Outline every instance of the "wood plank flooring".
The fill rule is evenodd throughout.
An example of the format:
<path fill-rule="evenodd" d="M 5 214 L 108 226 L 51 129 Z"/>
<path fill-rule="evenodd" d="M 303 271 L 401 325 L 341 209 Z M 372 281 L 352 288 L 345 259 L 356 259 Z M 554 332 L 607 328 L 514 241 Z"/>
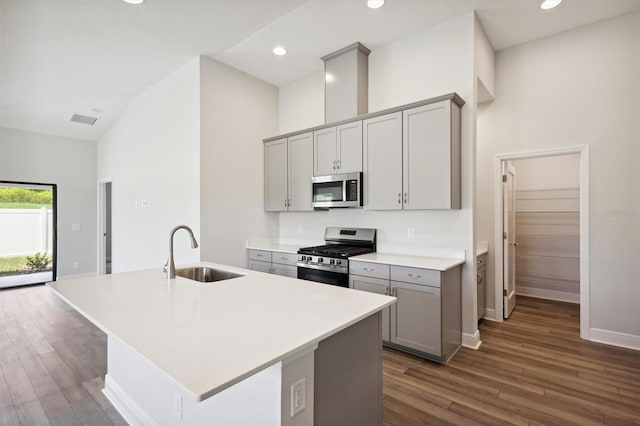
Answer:
<path fill-rule="evenodd" d="M 46 426 L 53 425 L 67 426 L 82 425 L 127 425 L 124 420 L 101 392 L 107 367 L 106 358 L 106 335 L 61 301 L 41 285 L 21 288 L 0 290 L 0 425 Z"/>
<path fill-rule="evenodd" d="M 462 348 L 446 367 L 391 350 L 384 350 L 384 419 L 386 425 L 458 424 L 465 425 L 481 424 L 552 425 L 640 425 L 640 352 L 587 342 L 579 338 L 579 305 L 522 297 L 518 297 L 516 309 L 510 319 L 502 323 L 484 321 L 480 327 L 482 345 L 479 351 Z"/>
<path fill-rule="evenodd" d="M 564 425 L 577 424 L 640 425 L 640 352 L 582 341 L 579 337 L 579 309 L 577 305 L 520 297 L 513 317 L 502 323 L 485 322 L 480 326 L 483 344 L 478 351 L 463 348 L 446 367 L 392 350 L 384 349 L 383 378 L 384 425 L 404 426 L 430 424 L 485 425 Z M 106 336 L 81 316 L 40 286 L 0 291 L 0 425 L 122 425 L 126 423 L 101 392 L 106 371 Z"/>

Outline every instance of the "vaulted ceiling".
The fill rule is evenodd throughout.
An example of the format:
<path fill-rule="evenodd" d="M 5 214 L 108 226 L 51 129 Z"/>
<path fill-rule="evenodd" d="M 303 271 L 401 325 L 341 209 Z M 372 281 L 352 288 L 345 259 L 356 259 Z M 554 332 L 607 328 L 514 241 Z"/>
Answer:
<path fill-rule="evenodd" d="M 556 9 L 544 11 L 539 8 L 540 0 L 388 0 L 384 7 L 374 10 L 367 8 L 364 0 L 148 0 L 140 5 L 130 5 L 118 0 L 0 0 L 0 126 L 97 141 L 137 94 L 197 55 L 208 55 L 277 86 L 284 85 L 322 69 L 321 57 L 358 40 L 373 49 L 456 16 L 475 10 L 494 49 L 499 50 L 639 9 L 640 0 L 566 0 Z M 94 127 L 68 122 L 73 113 L 99 116 Z M 283 57 L 274 56 L 271 51 L 276 44 L 285 46 L 289 53 Z"/>

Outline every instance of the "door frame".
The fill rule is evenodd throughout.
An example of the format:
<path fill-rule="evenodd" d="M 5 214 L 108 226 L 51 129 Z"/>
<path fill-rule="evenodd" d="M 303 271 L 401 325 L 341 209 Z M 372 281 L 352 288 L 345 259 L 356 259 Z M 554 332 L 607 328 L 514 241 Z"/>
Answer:
<path fill-rule="evenodd" d="M 494 277 L 495 321 L 502 322 L 503 318 L 503 253 L 503 231 L 502 162 L 506 161 L 576 154 L 580 155 L 580 241 L 580 338 L 590 341 L 590 312 L 589 307 L 590 273 L 589 204 L 589 145 L 578 146 L 495 155 L 494 178 Z"/>
<path fill-rule="evenodd" d="M 103 236 L 106 231 L 106 217 L 105 213 L 106 209 L 106 184 L 111 183 L 112 185 L 112 178 L 98 179 L 97 186 L 97 210 L 98 214 L 97 221 L 97 275 L 106 275 L 106 248 Z M 113 185 L 112 188 L 112 200 L 111 207 L 113 211 Z"/>
<path fill-rule="evenodd" d="M 506 180 L 503 179 L 502 196 L 503 237 L 502 241 L 503 257 L 502 267 L 503 275 L 503 318 L 509 318 L 516 304 L 516 294 L 517 288 L 515 284 L 515 265 L 516 247 L 517 245 L 515 231 L 515 222 L 516 206 L 515 202 L 516 180 L 516 173 L 515 168 L 510 161 L 502 161 L 502 172 L 503 176 L 507 176 Z M 513 175 L 511 186 L 511 219 L 513 232 L 508 228 L 505 231 L 505 217 L 509 215 L 509 209 L 506 203 L 506 198 L 509 197 L 506 186 L 509 182 L 508 173 Z M 506 277 L 507 284 L 505 286 L 505 270 L 507 270 L 509 276 Z M 511 249 L 507 249 L 510 239 L 512 245 Z M 510 290 L 510 285 L 514 286 L 512 292 Z M 506 257 L 504 252 L 510 250 Z M 509 289 L 504 295 L 505 287 Z M 510 281 L 513 276 L 513 283 Z M 505 303 L 508 305 L 505 310 Z M 509 302 L 513 302 L 513 305 Z"/>

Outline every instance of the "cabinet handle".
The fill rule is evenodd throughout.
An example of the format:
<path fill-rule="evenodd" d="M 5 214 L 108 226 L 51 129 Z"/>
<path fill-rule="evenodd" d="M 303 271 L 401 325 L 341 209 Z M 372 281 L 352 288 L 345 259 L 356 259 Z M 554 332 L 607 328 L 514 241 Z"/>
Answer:
<path fill-rule="evenodd" d="M 372 268 L 369 268 L 363 267 L 363 270 L 366 271 L 372 272 L 376 270 Z"/>
<path fill-rule="evenodd" d="M 256 254 L 256 257 L 263 257 L 263 255 L 261 254 Z"/>
<path fill-rule="evenodd" d="M 396 288 L 391 288 L 391 290 L 390 295 L 394 297 L 396 296 Z"/>
<path fill-rule="evenodd" d="M 404 194 L 404 204 L 408 204 L 408 194 L 406 191 Z"/>
<path fill-rule="evenodd" d="M 385 288 L 384 295 L 388 295 L 389 291 L 389 290 L 386 286 Z"/>
<path fill-rule="evenodd" d="M 333 170 L 336 170 L 336 162 L 334 159 L 333 164 Z"/>
<path fill-rule="evenodd" d="M 402 201 L 401 196 L 403 194 L 399 193 L 398 192 L 398 196 L 397 200 L 398 204 L 401 204 Z"/>
<path fill-rule="evenodd" d="M 280 259 L 284 261 L 288 260 L 287 259 L 287 257 L 281 257 Z"/>
<path fill-rule="evenodd" d="M 415 279 L 422 277 L 421 276 L 420 274 L 410 274 L 409 272 L 408 276 L 412 278 L 416 278 Z"/>
<path fill-rule="evenodd" d="M 338 171 L 341 167 L 341 163 L 340 160 L 336 160 L 337 167 Z"/>

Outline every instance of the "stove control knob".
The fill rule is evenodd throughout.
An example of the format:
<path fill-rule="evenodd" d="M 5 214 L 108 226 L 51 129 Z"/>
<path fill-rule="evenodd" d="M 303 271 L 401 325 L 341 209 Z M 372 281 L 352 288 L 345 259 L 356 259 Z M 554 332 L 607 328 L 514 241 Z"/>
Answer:
<path fill-rule="evenodd" d="M 335 264 L 335 260 L 333 259 L 331 259 L 330 262 L 331 265 Z"/>
<path fill-rule="evenodd" d="M 301 256 L 301 260 L 304 261 L 308 260 L 307 259 L 307 257 L 305 256 Z"/>
<path fill-rule="evenodd" d="M 323 262 L 323 258 L 318 258 L 317 262 L 318 260 L 318 263 L 322 263 Z"/>
<path fill-rule="evenodd" d="M 341 260 L 337 260 L 335 261 L 336 265 L 341 265 L 342 261 L 341 263 Z"/>

